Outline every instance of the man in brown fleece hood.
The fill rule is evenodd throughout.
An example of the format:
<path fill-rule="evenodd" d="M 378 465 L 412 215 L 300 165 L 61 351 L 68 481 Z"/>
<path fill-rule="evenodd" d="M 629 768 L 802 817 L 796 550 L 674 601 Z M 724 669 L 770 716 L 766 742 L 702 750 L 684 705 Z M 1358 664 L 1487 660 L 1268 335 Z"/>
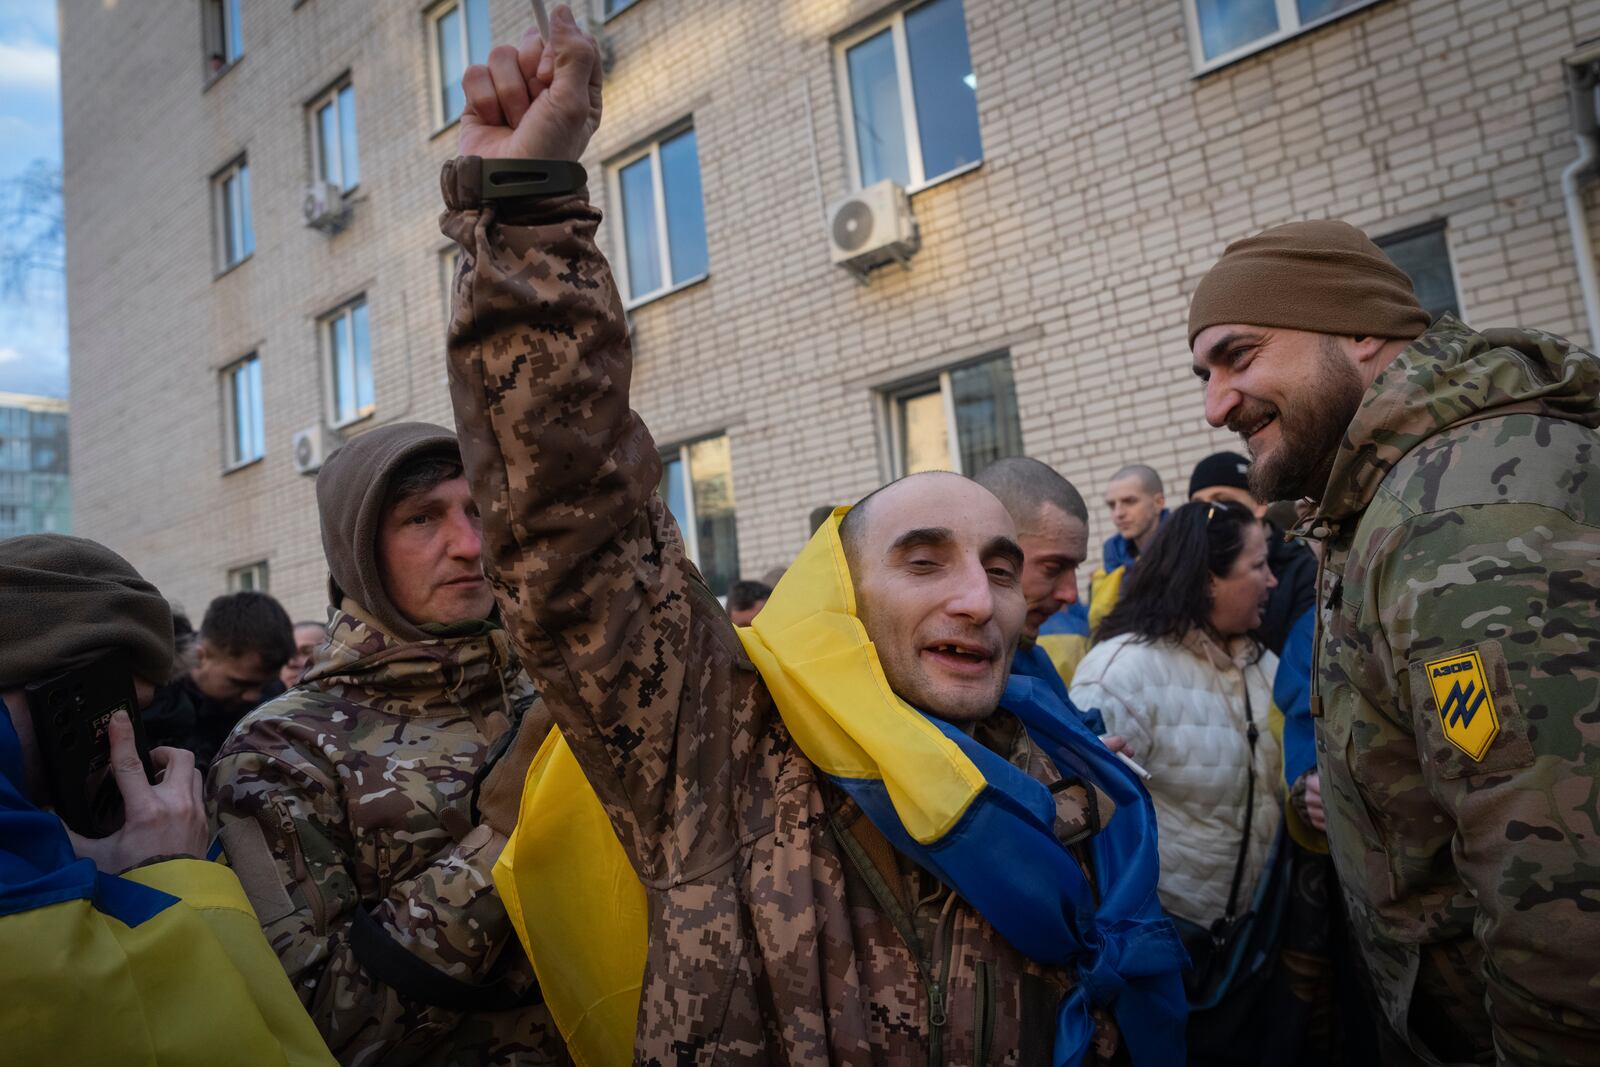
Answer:
<path fill-rule="evenodd" d="M 322 539 L 329 569 L 330 631 L 325 657 L 292 690 L 249 715 L 223 747 L 208 777 L 208 798 L 230 860 L 250 893 L 266 933 L 331 1049 L 344 1062 L 369 1062 L 405 1051 L 416 1063 L 561 1063 L 565 1055 L 493 884 L 491 869 L 513 825 L 528 762 L 549 729 L 549 721 L 496 622 L 481 564 L 481 530 L 453 434 L 439 426 L 406 422 L 373 429 L 332 453 L 316 480 Z"/>

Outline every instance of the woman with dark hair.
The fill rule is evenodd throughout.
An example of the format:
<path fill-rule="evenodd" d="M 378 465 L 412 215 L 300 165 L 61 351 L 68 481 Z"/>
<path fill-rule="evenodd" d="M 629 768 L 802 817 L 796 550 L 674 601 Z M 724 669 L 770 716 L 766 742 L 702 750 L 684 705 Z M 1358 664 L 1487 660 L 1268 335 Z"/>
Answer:
<path fill-rule="evenodd" d="M 1250 911 L 1258 882 L 1269 863 L 1281 822 L 1279 744 L 1267 723 L 1277 659 L 1248 635 L 1257 625 L 1275 580 L 1268 568 L 1266 530 L 1250 511 L 1236 504 L 1195 502 L 1176 509 L 1134 569 L 1117 604 L 1095 633 L 1096 643 L 1077 669 L 1069 693 L 1076 706 L 1101 710 L 1110 733 L 1121 735 L 1151 776 L 1148 785 L 1157 813 L 1161 870 L 1158 890 L 1163 906 L 1187 930 L 1226 931 L 1229 917 Z M 1191 982 L 1192 1008 L 1212 1007 L 1201 1002 Z"/>

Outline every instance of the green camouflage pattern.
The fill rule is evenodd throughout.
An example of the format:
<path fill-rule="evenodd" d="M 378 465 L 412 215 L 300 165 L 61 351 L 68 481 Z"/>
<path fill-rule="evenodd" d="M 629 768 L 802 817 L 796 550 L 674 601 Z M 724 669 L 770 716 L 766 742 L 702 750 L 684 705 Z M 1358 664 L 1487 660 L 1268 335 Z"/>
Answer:
<path fill-rule="evenodd" d="M 632 358 L 619 292 L 593 238 L 601 218 L 581 195 L 520 207 L 479 203 L 479 159 L 464 158 L 445 165 L 443 231 L 464 249 L 450 328 L 450 382 L 462 452 L 483 521 L 484 558 L 500 611 L 520 656 L 595 791 L 648 895 L 650 933 L 633 1060 L 642 1065 L 1049 1063 L 1058 1001 L 1074 976 L 1037 967 L 1010 946 L 972 907 L 940 885 L 908 885 L 902 860 L 845 829 L 857 824 L 844 801 L 827 793 L 814 766 L 799 752 L 723 610 L 686 554 L 678 527 L 656 492 L 661 466 L 654 440 L 627 402 Z M 1062 840 L 1092 831 L 1086 797 L 1069 786 L 1057 793 Z M 1060 779 L 1019 730 L 1010 754 L 1046 782 Z"/>
<path fill-rule="evenodd" d="M 1301 526 L 1324 547 L 1314 705 L 1329 840 L 1355 931 L 1391 1028 L 1392 1062 L 1593 1064 L 1600 1055 L 1600 565 L 1600 360 L 1565 341 L 1536 331 L 1475 331 L 1446 315 L 1377 377 L 1345 436 L 1318 513 Z M 1475 756 L 1456 740 L 1493 737 Z M 1457 654 L 1475 653 L 1478 670 L 1457 663 Z"/>
<path fill-rule="evenodd" d="M 473 820 L 470 798 L 496 746 L 524 716 L 545 714 L 503 631 L 409 643 L 394 639 L 347 599 L 334 614 L 325 658 L 295 688 L 249 714 L 229 737 L 207 775 L 208 802 L 214 825 L 223 829 L 239 819 L 256 821 L 273 862 L 254 880 L 232 854 L 272 945 L 331 1050 L 345 1064 L 542 1064 L 567 1062 L 564 1049 L 543 1005 L 504 1011 L 463 1012 L 411 1001 L 364 971 L 349 942 L 355 909 L 365 909 L 411 955 L 454 979 L 476 985 L 502 980 L 524 991 L 533 985 L 533 974 L 495 891 L 491 871 L 505 838 Z"/>

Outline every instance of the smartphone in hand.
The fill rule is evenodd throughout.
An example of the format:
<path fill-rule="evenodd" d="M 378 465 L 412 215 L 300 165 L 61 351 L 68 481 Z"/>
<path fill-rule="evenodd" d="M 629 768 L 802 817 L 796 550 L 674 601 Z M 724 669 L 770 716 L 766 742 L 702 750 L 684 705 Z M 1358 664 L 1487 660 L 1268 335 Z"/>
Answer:
<path fill-rule="evenodd" d="M 110 768 L 109 722 L 115 711 L 126 711 L 134 727 L 135 742 L 148 778 L 154 773 L 139 709 L 131 663 L 126 653 L 118 649 L 85 666 L 29 686 L 25 690 L 44 773 L 46 789 L 53 809 L 73 832 L 89 838 L 102 838 L 121 828 L 124 818 L 122 797 Z"/>

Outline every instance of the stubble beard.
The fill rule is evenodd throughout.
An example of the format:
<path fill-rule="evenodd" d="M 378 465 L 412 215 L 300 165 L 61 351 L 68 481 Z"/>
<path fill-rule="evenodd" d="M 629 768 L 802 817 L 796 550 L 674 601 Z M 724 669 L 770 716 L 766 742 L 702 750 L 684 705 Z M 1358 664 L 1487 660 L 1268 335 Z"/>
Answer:
<path fill-rule="evenodd" d="M 1301 388 L 1290 404 L 1277 411 L 1281 439 L 1275 449 L 1266 455 L 1253 457 L 1248 476 L 1251 492 L 1262 501 L 1295 500 L 1307 497 L 1320 500 L 1326 488 L 1339 447 L 1358 410 L 1365 390 L 1359 375 L 1331 337 L 1322 337 L 1315 376 Z M 1258 405 L 1235 416 L 1237 423 L 1247 426 L 1256 421 L 1264 405 Z"/>

